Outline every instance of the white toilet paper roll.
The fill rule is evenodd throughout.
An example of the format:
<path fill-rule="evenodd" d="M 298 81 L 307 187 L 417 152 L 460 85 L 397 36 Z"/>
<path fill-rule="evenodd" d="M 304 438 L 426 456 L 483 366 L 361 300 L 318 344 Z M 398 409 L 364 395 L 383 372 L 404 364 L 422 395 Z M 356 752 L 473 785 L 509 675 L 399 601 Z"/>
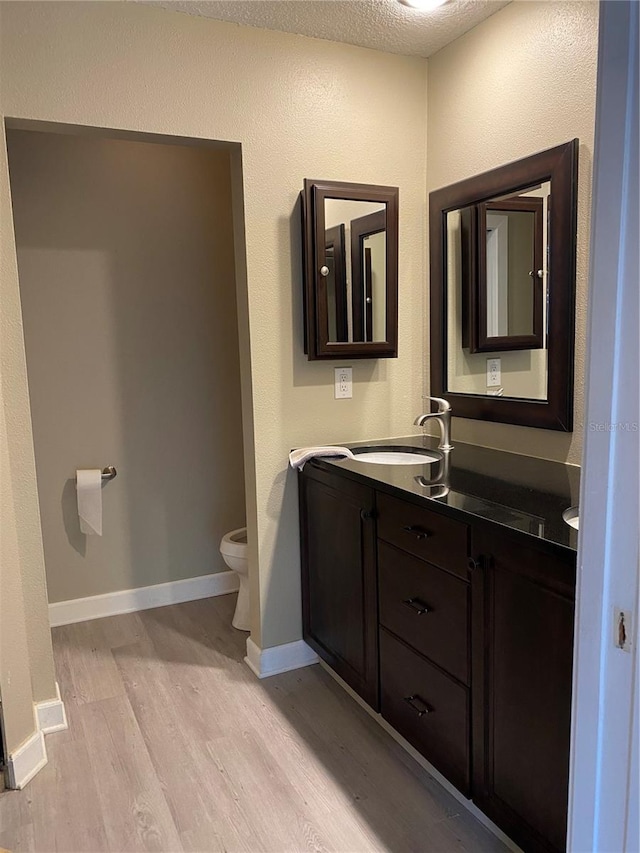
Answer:
<path fill-rule="evenodd" d="M 102 474 L 101 469 L 84 469 L 76 471 L 76 481 L 78 510 L 81 531 L 87 535 L 102 535 Z"/>

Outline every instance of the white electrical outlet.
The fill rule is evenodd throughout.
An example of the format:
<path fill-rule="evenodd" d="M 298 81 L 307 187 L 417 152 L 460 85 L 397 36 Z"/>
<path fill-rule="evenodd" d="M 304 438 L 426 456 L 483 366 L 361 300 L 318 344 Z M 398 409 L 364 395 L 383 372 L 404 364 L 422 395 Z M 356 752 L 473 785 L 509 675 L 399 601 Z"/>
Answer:
<path fill-rule="evenodd" d="M 352 367 L 341 367 L 339 368 L 335 368 L 335 382 L 334 395 L 336 399 L 352 398 Z"/>
<path fill-rule="evenodd" d="M 631 641 L 633 625 L 632 624 L 632 612 L 622 610 L 618 607 L 614 607 L 614 644 L 617 648 L 627 652 L 631 652 Z"/>
<path fill-rule="evenodd" d="M 335 372 L 335 382 L 334 395 L 337 400 L 344 400 L 349 397 L 353 397 L 352 380 L 352 368 L 348 367 L 336 367 Z"/>
<path fill-rule="evenodd" d="M 487 376 L 486 383 L 487 387 L 493 387 L 500 386 L 501 382 L 501 358 L 489 358 L 487 361 Z"/>

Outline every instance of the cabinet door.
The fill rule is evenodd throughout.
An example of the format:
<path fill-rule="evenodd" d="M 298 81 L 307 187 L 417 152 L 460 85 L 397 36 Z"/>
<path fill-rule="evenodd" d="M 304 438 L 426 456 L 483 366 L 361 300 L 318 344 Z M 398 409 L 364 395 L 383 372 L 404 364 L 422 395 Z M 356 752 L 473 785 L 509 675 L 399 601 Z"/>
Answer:
<path fill-rule="evenodd" d="M 565 851 L 566 836 L 570 735 L 575 578 L 575 557 L 559 558 L 520 545 L 500 535 L 474 532 L 473 543 L 480 566 L 472 575 L 473 641 L 472 672 L 473 696 L 473 800 L 526 851 Z"/>
<path fill-rule="evenodd" d="M 375 552 L 374 491 L 350 480 L 324 472 L 307 465 L 299 479 L 301 520 L 303 612 L 303 634 L 306 641 L 333 670 L 375 709 L 379 708 L 378 691 L 377 603 Z"/>

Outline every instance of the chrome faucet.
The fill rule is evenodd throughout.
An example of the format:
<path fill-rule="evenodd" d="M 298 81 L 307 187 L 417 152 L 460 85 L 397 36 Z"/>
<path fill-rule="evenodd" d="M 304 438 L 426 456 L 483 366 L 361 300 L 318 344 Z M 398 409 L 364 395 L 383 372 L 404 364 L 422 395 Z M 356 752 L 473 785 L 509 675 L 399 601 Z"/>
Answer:
<path fill-rule="evenodd" d="M 414 425 L 423 427 L 429 419 L 433 418 L 437 420 L 440 428 L 440 442 L 437 449 L 447 452 L 453 449 L 451 442 L 451 406 L 444 398 L 432 397 L 424 398 L 438 404 L 438 412 L 422 414 L 415 420 Z"/>

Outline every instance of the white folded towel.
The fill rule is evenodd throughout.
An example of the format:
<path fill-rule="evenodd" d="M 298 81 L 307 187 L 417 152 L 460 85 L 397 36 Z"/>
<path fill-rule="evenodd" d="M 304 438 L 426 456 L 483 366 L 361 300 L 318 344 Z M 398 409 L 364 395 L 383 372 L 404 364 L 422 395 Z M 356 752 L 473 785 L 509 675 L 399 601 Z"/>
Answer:
<path fill-rule="evenodd" d="M 306 447 L 291 451 L 289 455 L 289 463 L 292 468 L 303 469 L 305 463 L 312 458 L 317 457 L 341 457 L 354 458 L 354 454 L 347 448 L 339 446 L 318 446 L 316 447 Z"/>

